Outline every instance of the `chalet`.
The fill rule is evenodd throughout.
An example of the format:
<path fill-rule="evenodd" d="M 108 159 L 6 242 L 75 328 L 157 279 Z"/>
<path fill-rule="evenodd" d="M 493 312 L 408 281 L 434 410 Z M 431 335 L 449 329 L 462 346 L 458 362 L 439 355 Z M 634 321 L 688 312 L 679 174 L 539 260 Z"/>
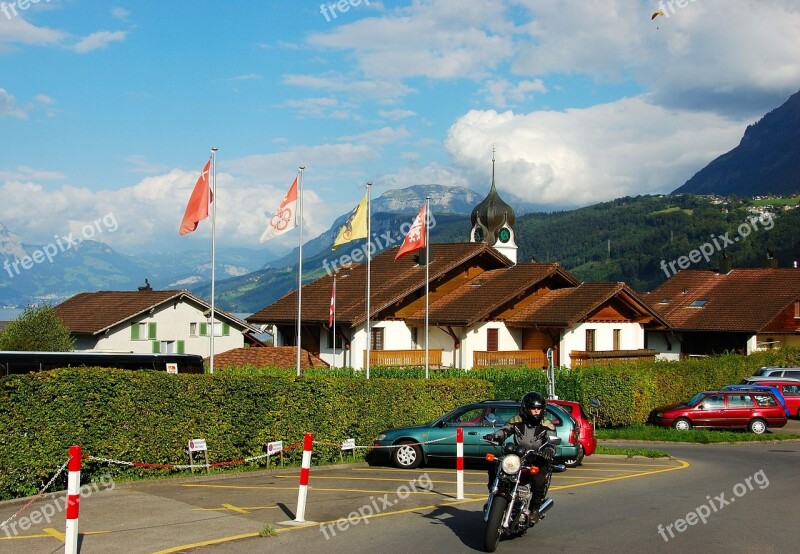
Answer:
<path fill-rule="evenodd" d="M 210 303 L 184 290 L 172 290 L 156 291 L 149 288 L 138 291 L 103 291 L 78 294 L 54 307 L 56 313 L 69 329 L 75 340 L 75 350 L 111 351 L 147 353 L 185 353 L 206 356 L 210 355 Z M 243 346 L 250 335 L 259 332 L 256 328 L 232 314 L 215 309 L 214 330 L 214 348 L 215 354 Z"/>
<path fill-rule="evenodd" d="M 429 252 L 394 260 L 398 247 L 379 254 L 371 261 L 369 319 L 366 312 L 367 264 L 352 265 L 336 272 L 336 309 L 334 325 L 328 327 L 333 275 L 327 275 L 302 287 L 301 345 L 333 366 L 366 367 L 366 352 L 370 350 L 370 365 L 421 365 L 425 363 L 426 262 L 428 258 L 428 352 L 430 365 L 467 369 L 503 365 L 547 367 L 549 352 L 555 365 L 572 366 L 592 361 L 653 358 L 656 352 L 645 348 L 645 328 L 665 329 L 665 321 L 632 290 L 622 283 L 582 283 L 557 263 L 517 262 L 514 210 L 499 197 L 493 180 L 489 194 L 472 212 L 470 242 L 432 245 Z M 273 326 L 276 345 L 295 346 L 298 296 L 296 289 L 248 318 L 249 323 Z"/>
<path fill-rule="evenodd" d="M 755 351 L 790 345 L 800 345 L 800 270 L 793 268 L 779 268 L 775 267 L 730 269 L 729 260 L 723 260 L 721 271 L 707 270 L 685 270 L 679 272 L 646 296 L 647 303 L 669 324 L 669 330 L 648 330 L 648 345 L 665 357 L 676 359 L 681 357 L 720 354 L 727 351 L 749 354 Z"/>

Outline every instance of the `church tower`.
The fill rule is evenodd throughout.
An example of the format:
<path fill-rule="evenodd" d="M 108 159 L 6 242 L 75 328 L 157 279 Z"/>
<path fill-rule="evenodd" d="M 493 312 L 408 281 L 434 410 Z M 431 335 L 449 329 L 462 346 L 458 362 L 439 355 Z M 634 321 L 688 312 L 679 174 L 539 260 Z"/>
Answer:
<path fill-rule="evenodd" d="M 493 151 L 492 181 L 490 190 L 486 198 L 473 209 L 471 216 L 472 228 L 470 234 L 470 242 L 484 242 L 492 246 L 516 264 L 518 247 L 516 243 L 514 227 L 515 221 L 515 213 L 511 206 L 501 199 L 497 192 L 495 184 L 494 171 L 495 160 Z"/>

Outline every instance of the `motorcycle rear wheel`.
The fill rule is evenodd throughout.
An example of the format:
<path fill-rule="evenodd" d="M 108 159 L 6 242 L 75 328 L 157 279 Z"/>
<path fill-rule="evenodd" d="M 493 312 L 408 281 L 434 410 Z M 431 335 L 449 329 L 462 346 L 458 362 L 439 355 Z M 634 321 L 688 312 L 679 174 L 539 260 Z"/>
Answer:
<path fill-rule="evenodd" d="M 508 505 L 508 501 L 505 497 L 499 496 L 494 496 L 486 525 L 483 544 L 485 552 L 495 552 L 500 536 L 501 528 L 506 509 Z"/>

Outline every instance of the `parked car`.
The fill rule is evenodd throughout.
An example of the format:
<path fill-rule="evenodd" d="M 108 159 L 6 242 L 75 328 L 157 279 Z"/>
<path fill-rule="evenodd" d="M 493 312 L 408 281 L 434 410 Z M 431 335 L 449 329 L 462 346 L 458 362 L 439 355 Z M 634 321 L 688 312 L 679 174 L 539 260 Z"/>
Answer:
<path fill-rule="evenodd" d="M 744 380 L 755 385 L 767 385 L 779 389 L 784 401 L 790 417 L 795 417 L 800 418 L 800 379 L 795 379 L 780 377 L 751 377 Z"/>
<path fill-rule="evenodd" d="M 721 391 L 733 391 L 756 392 L 765 392 L 772 393 L 776 398 L 786 414 L 790 418 L 792 414 L 779 388 L 770 385 L 740 384 L 738 385 L 729 385 L 722 388 Z"/>
<path fill-rule="evenodd" d="M 548 399 L 548 404 L 554 404 L 561 407 L 570 414 L 577 423 L 579 427 L 578 437 L 579 449 L 577 458 L 563 461 L 569 467 L 576 467 L 581 465 L 585 456 L 590 456 L 595 452 L 597 444 L 594 431 L 594 427 L 591 421 L 587 415 L 581 403 L 574 401 Z"/>
<path fill-rule="evenodd" d="M 435 459 L 453 459 L 456 455 L 456 428 L 463 428 L 463 446 L 465 460 L 484 460 L 486 452 L 501 455 L 501 447 L 485 442 L 482 437 L 500 427 L 519 412 L 519 402 L 509 400 L 477 402 L 463 405 L 432 422 L 420 425 L 390 429 L 380 433 L 373 443 L 372 457 L 389 458 L 397 468 L 412 469 Z M 556 460 L 560 462 L 577 459 L 579 446 L 578 439 L 578 423 L 561 407 L 547 403 L 546 415 L 555 425 L 557 434 L 561 439 L 561 444 L 556 447 Z M 485 417 L 494 413 L 495 423 L 490 423 Z"/>
<path fill-rule="evenodd" d="M 705 391 L 698 393 L 684 404 L 665 406 L 652 411 L 650 415 L 650 421 L 657 425 L 683 430 L 688 430 L 694 427 L 717 428 L 745 428 L 756 434 L 764 433 L 769 427 L 784 427 L 787 421 L 785 411 L 771 392 Z"/>
<path fill-rule="evenodd" d="M 760 376 L 764 377 L 768 376 L 775 377 L 781 377 L 800 378 L 800 367 L 794 367 L 786 368 L 778 367 L 760 367 L 754 374 L 754 376 Z"/>

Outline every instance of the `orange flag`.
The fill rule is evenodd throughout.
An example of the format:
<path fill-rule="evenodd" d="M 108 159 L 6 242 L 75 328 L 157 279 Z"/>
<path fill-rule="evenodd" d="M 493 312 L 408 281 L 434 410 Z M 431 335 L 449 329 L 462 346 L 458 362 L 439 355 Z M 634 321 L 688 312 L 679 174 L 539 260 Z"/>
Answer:
<path fill-rule="evenodd" d="M 185 235 L 194 231 L 197 227 L 200 221 L 209 216 L 209 204 L 211 195 L 209 182 L 210 166 L 211 159 L 205 165 L 200 176 L 197 181 L 187 206 L 179 231 L 179 235 Z"/>
<path fill-rule="evenodd" d="M 403 255 L 425 248 L 426 244 L 426 208 L 424 204 L 419 213 L 416 217 L 401 246 L 396 256 L 395 261 Z"/>

